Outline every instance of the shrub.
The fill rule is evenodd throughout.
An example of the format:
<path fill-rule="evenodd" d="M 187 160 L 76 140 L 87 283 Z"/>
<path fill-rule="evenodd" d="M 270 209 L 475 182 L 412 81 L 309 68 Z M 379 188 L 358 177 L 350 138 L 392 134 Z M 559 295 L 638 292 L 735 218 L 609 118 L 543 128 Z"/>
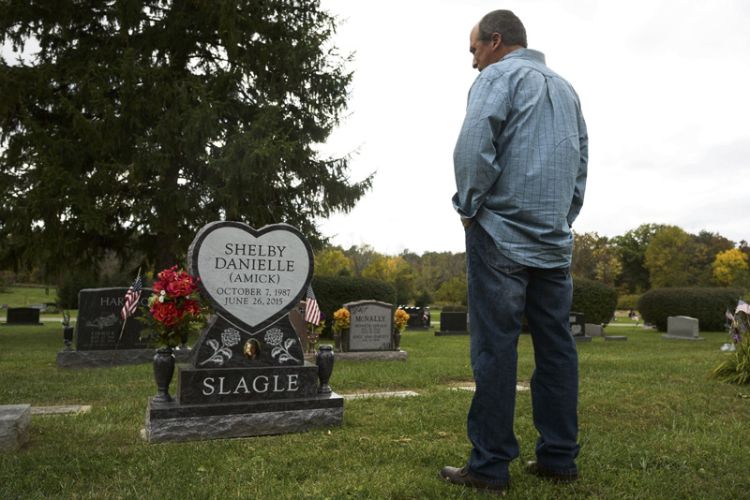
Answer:
<path fill-rule="evenodd" d="M 700 329 L 706 331 L 720 331 L 724 330 L 725 312 L 728 308 L 733 310 L 743 291 L 733 288 L 701 288 L 697 287 L 679 288 L 663 288 L 653 289 L 643 294 L 638 303 L 638 309 L 645 321 L 654 325 L 660 331 L 667 331 L 667 317 L 672 316 L 683 315 L 698 318 Z"/>
<path fill-rule="evenodd" d="M 618 296 L 617 305 L 617 310 L 637 310 L 638 306 L 638 301 L 642 295 L 639 294 L 626 294 Z"/>
<path fill-rule="evenodd" d="M 459 304 L 447 304 L 442 307 L 441 311 L 444 312 L 467 312 L 467 306 Z"/>
<path fill-rule="evenodd" d="M 78 309 L 78 294 L 81 289 L 88 288 L 95 288 L 99 285 L 98 281 L 93 275 L 93 273 L 87 273 L 80 271 L 74 271 L 62 276 L 57 287 L 57 302 L 62 309 Z"/>
<path fill-rule="evenodd" d="M 421 291 L 417 296 L 415 300 L 415 306 L 420 307 L 426 307 L 430 305 L 433 301 L 432 297 L 430 293 L 426 291 Z"/>
<path fill-rule="evenodd" d="M 573 296 L 572 311 L 583 313 L 587 323 L 601 324 L 604 325 L 608 324 L 612 318 L 617 305 L 617 291 L 613 288 L 600 282 L 582 278 L 575 278 L 573 282 Z"/>
<path fill-rule="evenodd" d="M 14 272 L 7 270 L 5 271 L 0 271 L 0 292 L 6 292 L 8 289 L 10 287 L 16 283 L 16 276 Z"/>
<path fill-rule="evenodd" d="M 326 319 L 326 326 L 322 332 L 327 335 L 331 332 L 331 321 L 334 312 L 346 303 L 362 300 L 375 300 L 395 304 L 396 296 L 395 288 L 386 282 L 375 279 L 346 276 L 325 277 L 317 276 L 312 279 L 312 284 L 318 304 Z"/>

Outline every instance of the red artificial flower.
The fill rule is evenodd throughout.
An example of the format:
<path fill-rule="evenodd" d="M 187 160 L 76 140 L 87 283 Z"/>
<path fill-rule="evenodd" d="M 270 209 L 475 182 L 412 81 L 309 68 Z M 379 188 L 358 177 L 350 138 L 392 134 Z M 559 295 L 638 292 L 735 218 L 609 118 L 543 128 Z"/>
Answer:
<path fill-rule="evenodd" d="M 174 276 L 174 280 L 166 284 L 166 292 L 173 297 L 187 297 L 196 291 L 197 287 L 192 277 L 186 272 L 182 271 Z"/>
<path fill-rule="evenodd" d="M 200 315 L 201 311 L 199 302 L 195 300 L 190 299 L 186 299 L 184 303 L 183 313 L 198 317 Z"/>
<path fill-rule="evenodd" d="M 151 307 L 150 311 L 154 319 L 168 327 L 175 325 L 179 321 L 181 314 L 173 302 L 159 302 L 157 299 Z"/>

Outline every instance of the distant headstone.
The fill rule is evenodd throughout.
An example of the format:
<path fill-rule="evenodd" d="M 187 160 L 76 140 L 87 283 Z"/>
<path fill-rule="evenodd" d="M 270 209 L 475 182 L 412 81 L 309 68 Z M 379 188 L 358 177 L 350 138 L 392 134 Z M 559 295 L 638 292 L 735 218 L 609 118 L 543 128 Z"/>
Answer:
<path fill-rule="evenodd" d="M 467 319 L 468 317 L 467 312 L 463 311 L 449 311 L 440 313 L 440 329 L 434 333 L 436 336 L 455 335 L 469 335 Z"/>
<path fill-rule="evenodd" d="M 191 274 L 198 278 L 201 295 L 210 303 L 215 312 L 193 349 L 194 353 L 189 365 L 178 367 L 176 398 L 173 402 L 160 402 L 149 399 L 146 418 L 145 435 L 149 442 L 179 441 L 250 436 L 296 432 L 317 428 L 341 425 L 343 418 L 343 399 L 334 392 L 322 393 L 318 383 L 319 367 L 305 361 L 300 336 L 304 335 L 305 325 L 297 306 L 307 291 L 313 272 L 312 249 L 298 230 L 286 224 L 269 225 L 257 230 L 240 222 L 214 222 L 203 227 L 190 245 L 188 256 Z"/>
<path fill-rule="evenodd" d="M 407 306 L 401 306 L 400 308 L 404 310 L 409 316 L 407 326 L 409 330 L 429 329 L 431 326 L 431 315 L 429 307 Z"/>
<path fill-rule="evenodd" d="M 31 415 L 31 406 L 28 404 L 21 404 L 17 405 L 0 405 L 0 453 L 16 451 L 28 441 L 28 429 L 30 425 Z"/>
<path fill-rule="evenodd" d="M 9 326 L 14 325 L 41 325 L 40 320 L 40 309 L 32 307 L 13 307 L 7 309 L 7 320 L 6 324 Z"/>
<path fill-rule="evenodd" d="M 580 312 L 570 312 L 569 317 L 570 332 L 576 342 L 589 342 L 593 339 L 591 336 L 587 335 L 586 330 L 585 315 Z"/>
<path fill-rule="evenodd" d="M 123 324 L 120 314 L 128 287 L 114 287 L 109 288 L 81 289 L 78 295 L 78 312 L 75 335 L 75 345 L 77 350 L 105 350 L 147 348 L 148 343 L 139 339 L 144 324 L 137 320 L 142 314 L 139 308 L 135 313 L 125 324 L 125 328 L 120 338 L 120 334 Z M 144 287 L 140 300 L 140 306 L 146 306 L 152 290 Z"/>
<path fill-rule="evenodd" d="M 392 304 L 376 301 L 359 301 L 343 305 L 350 311 L 350 324 L 348 344 L 348 351 L 383 351 L 394 350 L 392 337 L 393 333 L 393 320 L 394 308 Z"/>
<path fill-rule="evenodd" d="M 699 337 L 699 323 L 698 319 L 687 316 L 668 316 L 667 333 L 662 335 L 663 338 L 689 340 L 705 340 L 701 337 Z"/>
<path fill-rule="evenodd" d="M 123 330 L 123 321 L 120 315 L 128 287 L 80 289 L 78 297 L 79 309 L 74 333 L 75 341 L 75 350 L 70 350 L 66 342 L 66 349 L 57 353 L 57 366 L 61 368 L 89 368 L 148 363 L 153 361 L 154 349 L 149 346 L 147 341 L 139 339 L 144 326 L 139 319 L 142 314 L 140 307 L 126 321 Z M 152 292 L 151 288 L 143 288 L 138 306 L 147 306 L 148 299 Z M 190 353 L 189 349 L 180 349 L 174 352 L 178 361 L 185 361 Z"/>
<path fill-rule="evenodd" d="M 584 332 L 585 335 L 593 337 L 602 337 L 604 334 L 602 325 L 599 324 L 585 323 Z M 571 322 L 571 331 L 574 325 Z"/>

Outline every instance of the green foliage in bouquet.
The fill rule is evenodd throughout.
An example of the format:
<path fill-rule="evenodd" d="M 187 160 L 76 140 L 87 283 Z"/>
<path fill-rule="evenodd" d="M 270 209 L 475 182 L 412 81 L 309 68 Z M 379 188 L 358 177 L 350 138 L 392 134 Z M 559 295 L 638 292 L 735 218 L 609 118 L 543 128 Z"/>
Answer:
<path fill-rule="evenodd" d="M 201 304 L 196 280 L 185 271 L 174 266 L 159 272 L 157 281 L 153 284 L 153 293 L 148 302 L 148 309 L 141 319 L 147 325 L 141 335 L 141 339 L 147 339 L 157 347 L 174 347 L 186 342 L 190 334 L 200 329 L 204 323 L 205 314 Z"/>
<path fill-rule="evenodd" d="M 727 354 L 727 359 L 724 361 L 711 372 L 712 377 L 725 382 L 741 385 L 750 383 L 750 318 L 749 320 L 750 307 L 742 301 L 736 311 L 732 321 L 730 332 L 735 350 Z"/>

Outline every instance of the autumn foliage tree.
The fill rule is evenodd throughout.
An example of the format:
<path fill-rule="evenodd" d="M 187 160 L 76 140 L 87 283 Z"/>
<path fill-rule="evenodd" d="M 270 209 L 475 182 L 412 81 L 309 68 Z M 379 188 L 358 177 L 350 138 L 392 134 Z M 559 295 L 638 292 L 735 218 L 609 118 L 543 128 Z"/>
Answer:
<path fill-rule="evenodd" d="M 109 251 L 126 258 L 134 256 L 153 269 L 179 261 L 198 228 L 211 220 L 241 220 L 257 227 L 280 221 L 294 224 L 315 243 L 323 241 L 315 222 L 338 210 L 349 211 L 370 186 L 370 177 L 358 182 L 349 181 L 347 158 L 321 158 L 315 146 L 325 141 L 344 112 L 351 75 L 330 42 L 335 26 L 334 19 L 320 8 L 320 1 L 252 0 L 181 1 L 147 0 L 63 0 L 52 2 L 5 0 L 0 9 L 0 41 L 27 55 L 23 59 L 0 58 L 0 236 L 0 263 L 5 266 L 53 261 L 61 268 L 89 267 Z"/>
<path fill-rule="evenodd" d="M 718 253 L 712 264 L 713 277 L 717 283 L 722 286 L 750 286 L 750 273 L 747 255 L 739 249 L 734 248 Z"/>
<path fill-rule="evenodd" d="M 645 253 L 645 265 L 648 270 L 652 287 L 677 287 L 690 285 L 690 275 L 692 271 L 689 266 L 690 258 L 690 247 L 691 239 L 689 234 L 677 226 L 663 226 L 656 233 L 651 240 Z"/>

